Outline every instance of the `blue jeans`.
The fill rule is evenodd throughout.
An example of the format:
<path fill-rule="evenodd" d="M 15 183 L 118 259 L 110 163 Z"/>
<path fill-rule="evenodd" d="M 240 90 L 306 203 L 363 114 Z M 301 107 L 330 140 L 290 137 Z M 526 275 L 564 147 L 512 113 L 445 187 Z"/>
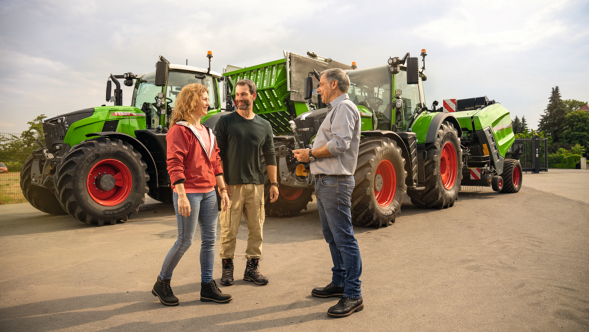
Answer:
<path fill-rule="evenodd" d="M 211 281 L 213 276 L 214 256 L 218 215 L 216 194 L 214 190 L 208 193 L 188 193 L 187 197 L 191 207 L 191 214 L 187 218 L 178 213 L 178 194 L 173 192 L 173 202 L 177 218 L 178 236 L 176 241 L 166 256 L 159 276 L 161 280 L 171 280 L 173 271 L 184 254 L 192 244 L 193 239 L 197 223 L 199 224 L 201 233 L 201 247 L 200 254 L 201 276 L 201 281 L 207 283 Z"/>
<path fill-rule="evenodd" d="M 322 176 L 315 179 L 315 190 L 323 234 L 329 246 L 333 263 L 332 274 L 332 284 L 344 287 L 344 297 L 355 299 L 361 298 L 361 283 L 359 279 L 362 272 L 362 263 L 358 243 L 354 235 L 351 217 L 351 196 L 355 185 L 354 176 Z"/>

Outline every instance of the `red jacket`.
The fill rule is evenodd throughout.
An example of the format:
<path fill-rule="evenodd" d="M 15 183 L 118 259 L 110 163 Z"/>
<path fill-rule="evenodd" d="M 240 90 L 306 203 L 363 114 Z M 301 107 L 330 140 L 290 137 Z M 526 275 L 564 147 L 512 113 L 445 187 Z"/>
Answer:
<path fill-rule="evenodd" d="M 204 143 L 201 143 L 190 128 L 180 124 L 175 124 L 168 132 L 166 136 L 167 146 L 167 168 L 170 178 L 172 184 L 185 179 L 184 183 L 185 189 L 198 189 L 214 187 L 216 184 L 215 176 L 223 174 L 219 152 L 216 142 L 215 136 L 210 128 L 206 127 L 209 133 L 209 137 L 201 137 L 201 139 L 210 139 L 210 151 L 205 151 Z"/>

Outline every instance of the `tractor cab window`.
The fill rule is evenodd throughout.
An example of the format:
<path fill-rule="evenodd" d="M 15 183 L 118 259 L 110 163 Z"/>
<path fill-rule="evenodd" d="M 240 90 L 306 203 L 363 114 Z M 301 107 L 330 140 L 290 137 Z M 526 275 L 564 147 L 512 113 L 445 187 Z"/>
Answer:
<path fill-rule="evenodd" d="M 156 109 L 155 104 L 155 98 L 159 92 L 162 92 L 162 87 L 155 86 L 155 71 L 153 73 L 144 74 L 144 76 L 137 80 L 136 86 L 133 97 L 132 106 L 136 107 L 140 109 L 145 113 L 149 113 L 151 116 L 151 127 L 154 128 L 159 125 L 159 116 Z"/>
<path fill-rule="evenodd" d="M 175 101 L 182 88 L 188 84 L 197 83 L 205 86 L 208 90 L 209 101 L 210 103 L 209 110 L 218 108 L 217 105 L 217 96 L 216 89 L 213 78 L 212 76 L 207 75 L 203 78 L 197 78 L 194 72 L 190 72 L 170 71 L 169 74 L 167 93 L 166 97 L 172 101 L 169 105 L 172 109 L 175 105 Z"/>
<path fill-rule="evenodd" d="M 378 128 L 386 129 L 390 129 L 392 104 L 391 101 L 391 75 L 387 66 L 378 66 L 369 68 L 356 70 L 347 71 L 350 81 L 350 86 L 348 91 L 349 99 L 358 106 L 364 106 L 376 115 Z"/>
<path fill-rule="evenodd" d="M 402 112 L 403 116 L 403 125 L 399 128 L 402 129 L 407 130 L 412 121 L 415 114 L 420 108 L 419 90 L 417 84 L 411 85 L 406 85 L 407 79 L 407 75 L 404 67 L 403 70 L 396 75 L 395 84 L 396 82 L 396 89 L 402 90 L 402 94 L 401 97 L 403 101 L 403 108 Z"/>

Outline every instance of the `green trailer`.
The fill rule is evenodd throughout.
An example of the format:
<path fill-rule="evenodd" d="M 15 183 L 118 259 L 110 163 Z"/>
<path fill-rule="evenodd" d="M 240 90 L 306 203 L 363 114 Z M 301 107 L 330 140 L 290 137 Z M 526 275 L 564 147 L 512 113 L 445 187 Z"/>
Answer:
<path fill-rule="evenodd" d="M 316 73 L 329 68 L 343 68 L 352 82 L 348 94 L 361 113 L 362 131 L 358 164 L 355 174 L 356 186 L 352 196 L 353 221 L 356 225 L 387 226 L 400 214 L 403 198 L 406 192 L 414 205 L 425 208 L 449 208 L 456 201 L 461 184 L 493 186 L 496 191 L 515 192 L 521 187 L 521 168 L 517 161 L 505 160 L 505 153 L 514 141 L 509 112 L 501 105 L 488 100 L 458 112 L 449 112 L 435 102 L 427 109 L 423 84 L 425 77 L 425 51 L 422 52 L 423 66 L 420 71 L 418 58 L 411 58 L 408 53 L 403 57 L 390 57 L 385 65 L 360 69 L 308 52 L 306 57 L 286 51 L 283 59 L 245 68 L 228 67 L 225 75 L 228 96 L 234 93 L 233 86 L 240 79 L 247 78 L 253 80 L 258 87 L 258 97 L 254 104 L 254 112 L 269 121 L 274 128 L 280 186 L 280 197 L 276 203 L 266 202 L 267 214 L 279 216 L 296 215 L 308 205 L 314 188 L 313 177 L 308 171 L 308 166 L 295 160 L 291 151 L 297 148 L 310 148 L 319 127 L 327 114 L 327 109 L 315 91 L 319 78 Z M 470 176 L 471 171 L 483 174 L 478 181 Z M 510 184 L 503 187 L 503 178 Z"/>

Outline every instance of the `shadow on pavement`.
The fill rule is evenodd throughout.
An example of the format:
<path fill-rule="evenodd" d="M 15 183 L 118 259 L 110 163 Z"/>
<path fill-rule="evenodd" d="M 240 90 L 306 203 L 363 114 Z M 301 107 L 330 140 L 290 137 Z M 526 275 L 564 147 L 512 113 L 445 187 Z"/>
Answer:
<path fill-rule="evenodd" d="M 27 304 L 0 309 L 0 325 L 4 331 L 31 331 L 48 331 L 71 328 L 106 320 L 112 317 L 146 311 L 152 311 L 148 315 L 154 315 L 156 320 L 160 319 L 165 320 L 172 310 L 188 306 L 218 306 L 218 314 L 162 323 L 136 322 L 122 325 L 109 329 L 115 331 L 178 330 L 193 327 L 204 327 L 222 331 L 246 331 L 255 330 L 266 327 L 279 327 L 314 320 L 327 319 L 325 312 L 321 310 L 316 313 L 284 318 L 242 323 L 230 323 L 237 321 L 275 313 L 324 305 L 324 301 L 316 300 L 308 300 L 262 308 L 233 312 L 228 307 L 233 303 L 223 304 L 205 303 L 198 300 L 198 285 L 193 283 L 173 287 L 176 294 L 181 294 L 197 291 L 194 301 L 182 302 L 179 307 L 167 307 L 162 305 L 148 292 L 110 293 L 66 298 Z"/>

